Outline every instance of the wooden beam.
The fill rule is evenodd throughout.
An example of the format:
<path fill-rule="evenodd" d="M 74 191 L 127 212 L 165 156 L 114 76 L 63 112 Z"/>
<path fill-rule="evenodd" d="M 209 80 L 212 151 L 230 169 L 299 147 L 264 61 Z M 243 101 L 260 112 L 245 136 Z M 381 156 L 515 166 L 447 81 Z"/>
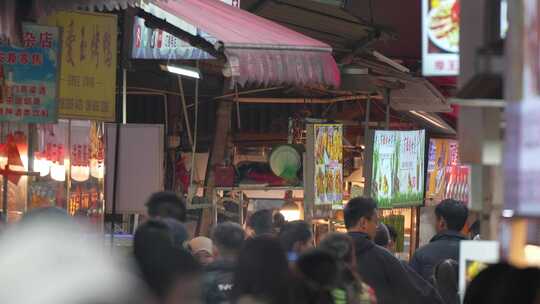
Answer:
<path fill-rule="evenodd" d="M 367 100 L 367 96 L 363 95 L 358 96 L 351 96 L 339 97 L 330 99 L 310 98 L 252 98 L 248 97 L 242 98 L 235 98 L 230 101 L 242 103 L 256 103 L 273 104 L 330 104 L 342 101 L 355 101 L 353 100 L 362 101 Z"/>
<path fill-rule="evenodd" d="M 276 87 L 266 88 L 249 90 L 238 92 L 238 95 L 243 95 L 257 93 L 283 89 L 286 88 L 283 86 L 278 86 Z M 230 93 L 220 96 L 213 98 L 216 99 L 224 99 L 233 97 L 237 94 L 235 93 Z"/>

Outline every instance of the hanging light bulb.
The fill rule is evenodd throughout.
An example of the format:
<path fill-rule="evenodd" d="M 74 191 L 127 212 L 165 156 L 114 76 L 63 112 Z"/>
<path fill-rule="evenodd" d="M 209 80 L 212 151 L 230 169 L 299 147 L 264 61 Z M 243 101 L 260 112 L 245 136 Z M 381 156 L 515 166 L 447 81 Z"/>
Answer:
<path fill-rule="evenodd" d="M 285 220 L 289 222 L 292 221 L 300 220 L 300 210 L 298 206 L 294 202 L 290 201 L 285 203 L 280 210 L 280 213 L 284 216 Z"/>
<path fill-rule="evenodd" d="M 85 165 L 77 166 L 73 165 L 75 166 L 71 166 L 71 178 L 76 181 L 79 182 L 83 182 L 89 179 L 90 174 L 90 170 L 89 166 L 83 166 Z"/>
<path fill-rule="evenodd" d="M 66 168 L 64 164 L 60 164 L 59 162 L 53 162 L 50 168 L 51 179 L 61 182 L 64 182 L 66 177 Z"/>
<path fill-rule="evenodd" d="M 4 169 L 7 165 L 8 163 L 8 159 L 6 151 L 6 145 L 4 144 L 0 144 L 0 169 Z"/>
<path fill-rule="evenodd" d="M 41 177 L 44 177 L 48 175 L 50 171 L 51 163 L 50 161 L 46 159 L 42 153 L 35 153 L 34 161 L 33 162 L 34 166 L 34 170 L 35 172 L 39 172 Z"/>
<path fill-rule="evenodd" d="M 98 179 L 104 179 L 105 167 L 103 160 L 93 159 L 91 159 L 90 164 L 90 175 Z"/>

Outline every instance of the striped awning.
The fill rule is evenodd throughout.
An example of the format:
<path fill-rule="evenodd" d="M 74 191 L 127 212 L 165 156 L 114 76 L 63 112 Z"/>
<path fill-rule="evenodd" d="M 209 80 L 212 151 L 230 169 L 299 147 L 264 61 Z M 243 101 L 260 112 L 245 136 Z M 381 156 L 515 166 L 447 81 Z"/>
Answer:
<path fill-rule="evenodd" d="M 340 73 L 332 54 L 332 49 L 328 44 L 309 37 L 249 12 L 226 4 L 217 0 L 176 0 L 178 1 L 160 2 L 149 5 L 140 5 L 141 9 L 161 19 L 165 22 L 179 27 L 177 19 L 184 21 L 215 39 L 214 48 L 222 50 L 227 60 L 225 75 L 231 77 L 233 82 L 241 86 L 250 85 L 278 85 L 285 84 L 298 85 L 319 84 L 336 87 L 340 86 Z M 183 31 L 190 32 L 189 28 L 183 27 Z"/>

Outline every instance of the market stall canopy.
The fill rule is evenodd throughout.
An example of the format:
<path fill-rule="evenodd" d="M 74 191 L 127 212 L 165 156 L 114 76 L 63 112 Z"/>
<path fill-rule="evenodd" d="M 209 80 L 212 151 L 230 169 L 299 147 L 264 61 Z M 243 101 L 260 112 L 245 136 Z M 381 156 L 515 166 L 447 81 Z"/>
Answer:
<path fill-rule="evenodd" d="M 365 19 L 360 18 L 343 8 L 343 1 L 324 1 L 302 0 L 241 0 L 242 8 L 258 15 L 279 23 L 291 29 L 307 35 L 331 45 L 338 56 L 349 54 L 354 52 L 373 40 L 385 36 L 391 36 L 391 34 L 377 27 Z"/>
<path fill-rule="evenodd" d="M 340 85 L 340 74 L 336 63 L 332 55 L 332 48 L 327 44 L 301 34 L 271 21 L 215 0 L 180 0 L 172 2 L 157 2 L 152 5 L 140 5 L 141 9 L 187 32 L 197 33 L 185 26 L 186 22 L 201 31 L 217 40 L 214 44 L 215 49 L 222 49 L 227 59 L 225 74 L 231 77 L 233 81 L 241 86 L 252 85 L 272 85 L 289 84 L 298 85 L 321 84 L 336 87 Z M 177 19 L 185 22 L 180 24 Z"/>
<path fill-rule="evenodd" d="M 393 109 L 399 111 L 450 112 L 451 108 L 446 99 L 427 79 L 416 77 L 405 71 L 401 71 L 381 61 L 370 55 L 364 55 L 353 60 L 353 64 L 342 69 L 343 84 L 342 89 L 353 92 L 364 91 L 368 90 L 371 94 L 375 90 L 381 98 L 385 88 L 390 88 L 390 104 Z M 349 71 L 358 71 L 356 74 Z"/>

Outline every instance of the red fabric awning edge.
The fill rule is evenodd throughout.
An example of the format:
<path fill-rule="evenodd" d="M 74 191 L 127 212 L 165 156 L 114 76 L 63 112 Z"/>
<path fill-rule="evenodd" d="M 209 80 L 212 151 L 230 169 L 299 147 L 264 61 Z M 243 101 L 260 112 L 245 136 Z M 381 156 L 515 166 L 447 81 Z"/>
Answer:
<path fill-rule="evenodd" d="M 290 84 L 295 85 L 320 84 L 336 87 L 340 86 L 340 76 L 339 69 L 332 55 L 332 49 L 329 45 L 289 29 L 274 22 L 216 0 L 183 0 L 172 2 L 161 2 L 155 3 L 158 7 L 197 27 L 215 38 L 223 44 L 234 82 L 242 86 L 249 84 L 270 85 Z"/>

